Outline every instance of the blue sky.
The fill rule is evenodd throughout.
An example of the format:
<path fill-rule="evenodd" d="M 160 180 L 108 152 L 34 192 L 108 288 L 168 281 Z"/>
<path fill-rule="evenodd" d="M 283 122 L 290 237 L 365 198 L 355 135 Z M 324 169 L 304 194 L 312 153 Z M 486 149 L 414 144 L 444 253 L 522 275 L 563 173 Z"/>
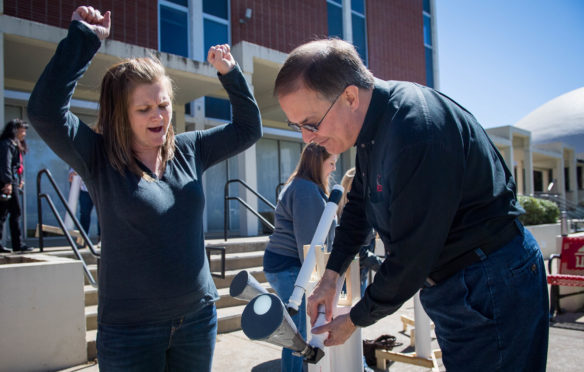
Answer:
<path fill-rule="evenodd" d="M 435 0 L 439 59 L 439 89 L 471 111 L 484 127 L 512 125 L 532 111 L 555 97 L 584 86 L 584 0 Z"/>

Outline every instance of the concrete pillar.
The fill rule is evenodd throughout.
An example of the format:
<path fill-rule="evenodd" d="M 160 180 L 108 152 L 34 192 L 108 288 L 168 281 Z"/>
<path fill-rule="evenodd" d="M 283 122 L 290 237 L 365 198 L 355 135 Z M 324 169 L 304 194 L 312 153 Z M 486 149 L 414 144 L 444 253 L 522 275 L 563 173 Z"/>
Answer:
<path fill-rule="evenodd" d="M 503 147 L 502 155 L 506 164 L 512 175 L 514 174 L 514 158 L 513 154 L 514 154 L 513 150 L 512 145 L 508 145 Z"/>
<path fill-rule="evenodd" d="M 565 183 L 564 170 L 564 162 L 563 155 L 560 159 L 556 160 L 554 169 L 553 170 L 553 177 L 556 181 L 557 182 L 556 191 L 560 196 L 561 198 L 565 199 L 566 197 Z"/>
<path fill-rule="evenodd" d="M 351 0 L 342 0 L 342 7 L 343 29 L 343 39 L 351 44 L 353 42 L 352 35 L 352 28 L 351 5 Z"/>
<path fill-rule="evenodd" d="M 204 50 L 203 14 L 203 9 L 202 0 L 191 0 L 189 8 L 190 32 L 190 58 L 202 62 L 206 61 L 207 51 Z"/>
<path fill-rule="evenodd" d="M 578 203 L 577 176 L 577 167 L 575 154 L 572 150 L 569 154 L 569 159 L 567 159 L 568 170 L 569 174 L 569 188 L 570 190 L 569 201 L 576 204 Z"/>
<path fill-rule="evenodd" d="M 525 182 L 525 191 L 526 195 L 532 195 L 534 192 L 533 168 L 533 156 L 530 145 L 529 143 L 524 149 L 524 161 L 523 163 L 525 171 L 524 184 Z"/>
<path fill-rule="evenodd" d="M 252 189 L 257 191 L 258 187 L 258 182 L 256 156 L 256 145 L 254 145 L 244 152 L 238 155 L 237 159 L 239 172 L 239 178 L 248 184 Z M 239 64 L 245 78 L 253 94 L 254 89 L 252 82 L 252 78 L 254 70 L 253 61 L 252 57 L 243 49 L 243 43 L 239 43 L 238 45 L 232 48 L 232 54 Z M 258 218 L 246 209 L 241 207 L 240 212 L 240 233 L 244 236 L 255 236 L 258 232 Z M 242 199 L 246 201 L 254 210 L 258 210 L 258 199 L 252 192 L 245 190 L 241 195 Z"/>
<path fill-rule="evenodd" d="M 184 104 L 176 104 L 174 107 L 174 118 L 175 134 L 179 134 L 185 132 L 186 123 L 185 120 L 185 109 Z"/>

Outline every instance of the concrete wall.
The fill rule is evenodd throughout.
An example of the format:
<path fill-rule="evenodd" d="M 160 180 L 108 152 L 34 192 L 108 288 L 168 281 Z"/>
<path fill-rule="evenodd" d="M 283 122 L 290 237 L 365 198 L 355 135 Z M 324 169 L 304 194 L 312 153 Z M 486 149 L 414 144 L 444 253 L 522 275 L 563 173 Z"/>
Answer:
<path fill-rule="evenodd" d="M 84 309 L 83 274 L 81 262 L 63 258 L 56 258 L 40 255 L 33 256 L 16 256 L 0 258 L 0 371 L 41 371 L 56 370 L 81 364 L 87 361 L 87 356 L 85 335 L 86 331 Z"/>
<path fill-rule="evenodd" d="M 542 252 L 544 259 L 549 259 L 550 255 L 556 253 L 560 252 L 559 244 L 558 246 L 556 239 L 561 233 L 560 228 L 560 224 L 558 223 L 556 224 L 549 224 L 526 226 L 527 230 L 531 232 L 538 243 Z"/>

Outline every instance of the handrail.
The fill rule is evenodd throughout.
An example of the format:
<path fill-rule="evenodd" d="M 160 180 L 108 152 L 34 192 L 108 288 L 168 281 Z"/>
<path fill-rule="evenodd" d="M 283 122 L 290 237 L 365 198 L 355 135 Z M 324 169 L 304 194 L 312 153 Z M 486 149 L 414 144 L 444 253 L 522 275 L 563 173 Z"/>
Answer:
<path fill-rule="evenodd" d="M 248 204 L 245 201 L 238 197 L 233 197 L 229 196 L 229 184 L 236 182 L 239 183 L 249 191 L 253 193 L 260 200 L 267 204 L 271 209 L 275 210 L 276 206 L 271 203 L 271 202 L 254 190 L 246 183 L 239 179 L 231 179 L 226 182 L 224 189 L 224 240 L 226 241 L 228 237 L 229 215 L 229 201 L 234 200 L 238 201 L 247 209 L 258 218 L 263 225 L 267 227 L 273 231 L 275 227 L 271 223 L 262 216 Z"/>
<path fill-rule="evenodd" d="M 584 208 L 577 204 L 571 201 L 566 198 L 562 198 L 559 194 L 537 192 L 532 195 L 535 197 L 552 201 L 558 204 L 559 208 L 567 212 L 570 218 L 584 218 Z"/>
<path fill-rule="evenodd" d="M 44 249 L 44 234 L 42 230 L 43 223 L 42 222 L 43 217 L 42 208 L 42 198 L 45 198 L 68 242 L 78 260 L 82 263 L 85 274 L 88 280 L 93 287 L 97 288 L 97 284 L 78 249 L 77 245 L 71 236 L 53 202 L 49 194 L 41 193 L 41 185 L 42 175 L 45 174 L 50 182 L 73 222 L 75 226 L 81 234 L 82 238 L 92 254 L 99 258 L 100 254 L 95 248 L 73 212 L 71 210 L 62 193 L 53 178 L 49 170 L 45 168 L 39 171 L 37 175 L 37 197 L 38 217 L 39 239 L 39 248 L 42 253 Z"/>

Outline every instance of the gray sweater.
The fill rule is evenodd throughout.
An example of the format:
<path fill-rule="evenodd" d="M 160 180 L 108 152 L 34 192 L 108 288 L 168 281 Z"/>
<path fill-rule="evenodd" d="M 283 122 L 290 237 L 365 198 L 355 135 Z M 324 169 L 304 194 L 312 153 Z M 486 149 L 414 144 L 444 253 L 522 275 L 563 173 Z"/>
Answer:
<path fill-rule="evenodd" d="M 303 246 L 306 244 L 310 244 L 321 216 L 326 204 L 327 197 L 323 191 L 314 182 L 300 178 L 296 178 L 288 184 L 282 192 L 275 211 L 275 228 L 274 232 L 270 237 L 266 250 L 280 255 L 291 257 L 298 257 L 302 263 L 304 259 Z M 332 243 L 332 234 L 337 224 L 333 221 L 329 235 L 329 239 Z"/>
<path fill-rule="evenodd" d="M 238 67 L 219 78 L 227 91 L 233 107 L 233 123 L 202 131 L 188 132 L 176 136 L 175 157 L 168 162 L 161 178 L 150 182 L 128 171 L 122 174 L 111 166 L 105 153 L 103 137 L 92 130 L 69 111 L 69 103 L 78 79 L 82 76 L 101 43 L 93 32 L 75 20 L 70 27 L 67 37 L 61 41 L 54 56 L 45 69 L 31 95 L 28 108 L 30 121 L 44 141 L 83 178 L 98 211 L 102 242 L 99 276 L 99 321 L 108 324 L 141 324 L 167 320 L 199 309 L 217 299 L 218 294 L 211 276 L 204 249 L 203 218 L 204 201 L 202 175 L 209 167 L 248 148 L 261 137 L 262 130 L 259 110 L 242 74 Z"/>

